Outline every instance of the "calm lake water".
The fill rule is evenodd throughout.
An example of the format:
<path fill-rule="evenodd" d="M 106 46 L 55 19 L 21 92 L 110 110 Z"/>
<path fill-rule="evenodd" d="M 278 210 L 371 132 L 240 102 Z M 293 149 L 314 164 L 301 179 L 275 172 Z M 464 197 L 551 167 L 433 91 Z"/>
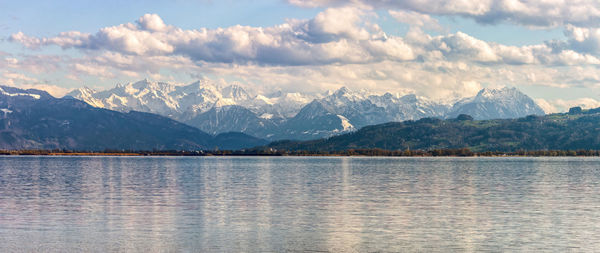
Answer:
<path fill-rule="evenodd" d="M 493 251 L 594 251 L 600 249 L 600 158 L 383 158 L 245 157 L 0 157 L 0 252 L 71 252 L 105 252 L 109 251 L 144 252 L 318 252 Z"/>

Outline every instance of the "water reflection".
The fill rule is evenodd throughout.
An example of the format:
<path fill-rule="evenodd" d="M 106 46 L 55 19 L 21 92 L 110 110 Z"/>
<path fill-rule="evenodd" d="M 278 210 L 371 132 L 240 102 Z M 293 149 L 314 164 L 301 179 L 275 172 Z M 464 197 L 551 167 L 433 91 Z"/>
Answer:
<path fill-rule="evenodd" d="M 150 158 L 128 157 L 0 157 L 0 239 L 0 251 L 147 251 L 230 252 L 243 251 L 266 252 L 297 251 L 363 252 L 380 251 L 592 251 L 600 246 L 599 158 L 305 158 L 299 157 L 179 158 L 161 157 Z"/>

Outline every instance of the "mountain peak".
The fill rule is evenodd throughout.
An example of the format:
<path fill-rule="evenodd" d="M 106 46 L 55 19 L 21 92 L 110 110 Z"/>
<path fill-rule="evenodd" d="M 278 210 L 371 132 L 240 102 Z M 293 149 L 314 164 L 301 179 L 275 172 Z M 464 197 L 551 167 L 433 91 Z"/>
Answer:
<path fill-rule="evenodd" d="M 534 114 L 535 115 L 543 115 L 544 113 L 540 106 L 535 103 L 535 101 L 514 87 L 502 87 L 504 88 L 495 89 L 485 88 L 479 91 L 476 97 L 466 98 L 456 103 L 453 107 L 451 113 L 447 116 L 452 118 L 462 114 L 472 115 L 475 119 L 492 119 L 513 118 L 522 117 Z"/>
<path fill-rule="evenodd" d="M 92 96 L 93 94 L 97 92 L 97 91 L 93 89 L 86 86 L 83 86 L 83 87 L 71 90 L 70 92 L 65 95 L 66 96 L 70 96 L 75 98 L 88 97 Z"/>
<path fill-rule="evenodd" d="M 235 101 L 242 101 L 249 100 L 250 96 L 246 90 L 242 87 L 236 84 L 232 84 L 221 89 L 221 92 L 224 98 L 230 98 L 234 100 Z"/>
<path fill-rule="evenodd" d="M 340 100 L 338 99 L 354 101 L 363 100 L 367 99 L 369 95 L 371 93 L 369 90 L 365 89 L 357 90 L 359 91 L 352 90 L 344 86 L 334 92 L 330 95 L 326 96 L 326 99 L 331 100 Z"/>
<path fill-rule="evenodd" d="M 326 96 L 331 97 L 343 97 L 347 95 L 351 92 L 347 87 L 344 86 L 340 88 L 330 93 L 331 92 L 327 92 L 326 95 Z"/>
<path fill-rule="evenodd" d="M 509 96 L 517 94 L 524 94 L 514 87 L 510 87 L 504 86 L 506 87 L 499 88 L 493 89 L 495 88 L 484 88 L 479 91 L 477 95 L 479 97 L 489 97 L 487 98 L 502 96 Z"/>
<path fill-rule="evenodd" d="M 446 103 L 411 94 L 401 95 L 390 92 L 381 95 L 373 93 L 366 89 L 354 90 L 344 86 L 336 90 L 322 94 L 310 93 L 292 93 L 277 89 L 271 94 L 251 94 L 241 85 L 234 83 L 219 85 L 209 79 L 201 79 L 187 85 L 177 85 L 152 81 L 145 79 L 126 86 L 98 92 L 89 91 L 90 96 L 74 96 L 94 106 L 120 111 L 139 111 L 157 113 L 203 129 L 211 133 L 217 133 L 225 129 L 245 132 L 257 136 L 274 140 L 283 136 L 287 138 L 313 138 L 335 134 L 332 129 L 347 129 L 339 127 L 340 121 L 348 123 L 357 129 L 363 126 L 393 121 L 416 120 L 425 117 L 437 117 L 454 118 L 460 114 L 468 114 L 477 119 L 511 118 L 544 113 L 533 100 L 514 88 L 510 87 L 481 89 L 474 97 Z M 207 113 L 210 109 L 227 108 L 245 108 L 247 110 L 230 110 L 225 114 L 216 114 L 209 117 Z M 84 94 L 89 90 L 81 89 Z"/>

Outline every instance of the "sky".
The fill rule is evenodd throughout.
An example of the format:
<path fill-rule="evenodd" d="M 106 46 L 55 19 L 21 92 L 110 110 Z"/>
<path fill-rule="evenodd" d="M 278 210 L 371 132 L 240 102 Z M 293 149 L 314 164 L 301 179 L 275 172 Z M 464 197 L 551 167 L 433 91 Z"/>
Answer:
<path fill-rule="evenodd" d="M 100 90 L 146 78 L 157 81 L 185 84 L 200 79 L 239 84 L 256 93 L 277 91 L 302 92 L 321 92 L 346 86 L 351 89 L 366 89 L 381 93 L 388 92 L 399 95 L 412 93 L 438 100 L 448 100 L 475 95 L 481 88 L 516 87 L 533 98 L 548 112 L 565 111 L 569 106 L 600 107 L 600 3 L 596 0 L 351 0 L 261 0 L 83 1 L 16 1 L 0 0 L 0 85 L 44 89 L 56 96 L 62 96 L 70 90 L 85 86 Z"/>

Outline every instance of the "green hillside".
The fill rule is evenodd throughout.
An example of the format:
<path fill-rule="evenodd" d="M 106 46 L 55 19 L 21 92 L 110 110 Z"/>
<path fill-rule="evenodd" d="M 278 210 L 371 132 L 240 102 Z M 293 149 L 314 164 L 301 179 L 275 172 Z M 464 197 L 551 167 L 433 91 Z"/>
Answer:
<path fill-rule="evenodd" d="M 461 115 L 455 119 L 443 120 L 432 118 L 426 118 L 415 121 L 395 122 L 365 127 L 355 132 L 323 139 L 308 141 L 281 141 L 272 143 L 268 146 L 275 149 L 295 151 L 299 150 L 318 151 L 333 151 L 357 149 L 416 150 L 453 149 L 467 148 L 473 151 L 502 151 L 507 152 L 521 150 L 600 150 L 600 108 L 588 110 L 573 108 L 570 113 L 554 114 L 543 116 L 531 116 L 515 119 L 483 120 L 473 120 L 469 115 Z"/>

